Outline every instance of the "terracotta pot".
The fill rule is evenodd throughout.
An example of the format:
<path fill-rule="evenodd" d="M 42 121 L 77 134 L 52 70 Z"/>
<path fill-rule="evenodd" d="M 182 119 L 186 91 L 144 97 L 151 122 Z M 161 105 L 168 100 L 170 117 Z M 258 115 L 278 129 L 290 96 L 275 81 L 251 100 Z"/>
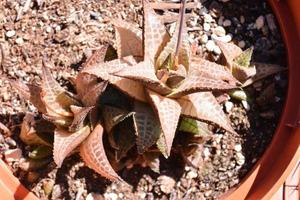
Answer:
<path fill-rule="evenodd" d="M 237 200 L 246 199 L 270 199 L 284 182 L 300 157 L 300 150 L 299 146 L 300 142 L 300 76 L 300 46 L 300 0 L 269 0 L 279 22 L 288 53 L 289 81 L 288 94 L 284 111 L 271 144 L 262 157 L 240 184 L 221 197 L 221 199 Z M 10 200 L 14 199 L 35 200 L 39 199 L 35 195 L 27 190 L 11 172 L 4 162 L 0 158 L 0 193 L 1 199 Z"/>

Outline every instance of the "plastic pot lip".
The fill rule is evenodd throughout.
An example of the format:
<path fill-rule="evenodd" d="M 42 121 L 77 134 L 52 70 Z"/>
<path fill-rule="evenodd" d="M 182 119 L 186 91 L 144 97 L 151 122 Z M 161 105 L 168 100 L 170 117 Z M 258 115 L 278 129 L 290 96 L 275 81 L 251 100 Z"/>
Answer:
<path fill-rule="evenodd" d="M 300 56 L 297 49 L 300 45 L 300 0 L 268 0 L 271 5 L 279 23 L 288 53 L 289 81 L 288 93 L 283 114 L 272 141 L 265 153 L 239 185 L 223 195 L 221 199 L 239 200 L 242 199 L 270 199 L 284 182 L 300 157 L 300 128 L 292 128 L 285 125 L 298 122 L 295 120 L 300 120 L 300 79 L 296 76 L 300 74 L 300 67 L 297 66 L 300 61 Z M 32 192 L 27 190 L 11 172 L 6 164 L 0 158 L 0 190 L 1 198 L 8 200 L 18 199 L 29 200 L 39 200 Z"/>

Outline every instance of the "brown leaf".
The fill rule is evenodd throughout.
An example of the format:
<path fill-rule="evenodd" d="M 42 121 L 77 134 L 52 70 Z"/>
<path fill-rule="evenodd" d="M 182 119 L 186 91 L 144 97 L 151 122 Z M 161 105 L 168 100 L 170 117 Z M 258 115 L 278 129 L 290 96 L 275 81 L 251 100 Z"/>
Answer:
<path fill-rule="evenodd" d="M 243 82 L 256 75 L 256 68 L 255 66 L 245 67 L 239 65 L 235 63 L 233 63 L 232 66 L 232 73 L 234 76 L 235 77 L 241 82 Z"/>
<path fill-rule="evenodd" d="M 80 154 L 82 158 L 88 167 L 94 170 L 101 175 L 113 181 L 120 180 L 122 180 L 114 170 L 111 166 L 108 160 L 104 149 L 103 142 L 103 127 L 99 124 L 98 124 L 93 131 L 85 141 L 80 147 Z"/>
<path fill-rule="evenodd" d="M 227 117 L 211 92 L 200 92 L 192 94 L 191 94 L 178 100 L 182 108 L 182 115 L 197 119 L 201 121 L 203 121 L 213 123 L 232 133 L 236 133 L 235 132 L 231 126 L 229 121 Z"/>
<path fill-rule="evenodd" d="M 231 69 L 232 64 L 235 58 L 239 56 L 243 52 L 241 48 L 240 48 L 236 45 L 232 43 L 225 43 L 221 41 L 217 40 L 215 40 L 216 44 L 218 45 L 221 50 L 227 64 L 229 69 Z"/>
<path fill-rule="evenodd" d="M 37 108 L 39 112 L 44 113 L 46 113 L 46 108 L 43 102 L 41 97 L 41 93 L 42 89 L 38 86 L 33 84 L 26 84 L 19 81 L 10 80 L 11 85 L 18 90 L 19 94 L 24 98 L 27 100 L 28 100 Z"/>
<path fill-rule="evenodd" d="M 64 159 L 77 147 L 87 138 L 90 133 L 90 128 L 87 126 L 73 133 L 60 129 L 56 129 L 54 133 L 54 145 L 53 156 L 54 160 L 58 167 L 61 167 L 62 164 Z"/>
<path fill-rule="evenodd" d="M 89 107 L 83 107 L 71 106 L 71 111 L 73 112 L 74 116 L 74 118 L 72 123 L 69 127 L 69 131 L 72 132 L 78 131 L 79 129 L 83 128 L 84 124 L 84 122 L 86 118 L 90 111 L 94 108 L 93 106 Z"/>
<path fill-rule="evenodd" d="M 155 110 L 158 115 L 160 123 L 162 128 L 164 139 L 164 145 L 166 146 L 165 150 L 167 151 L 162 154 L 169 156 L 170 154 L 173 141 L 181 112 L 181 108 L 179 103 L 176 101 L 172 99 L 165 97 L 162 96 L 150 90 L 147 90 L 148 93 L 152 103 Z"/>
<path fill-rule="evenodd" d="M 137 146 L 138 152 L 139 154 L 143 154 L 146 150 L 154 144 L 155 144 L 158 139 L 161 132 L 159 121 L 155 115 L 155 114 L 149 105 L 139 102 L 135 101 L 134 110 L 135 114 L 134 117 L 136 126 L 137 136 Z"/>
<path fill-rule="evenodd" d="M 118 58 L 122 58 L 128 56 L 132 56 L 140 58 L 143 58 L 143 51 L 142 34 L 142 30 L 137 27 L 134 25 L 125 21 L 119 19 L 113 21 L 116 31 L 116 41 L 118 56 Z"/>
<path fill-rule="evenodd" d="M 73 96 L 60 86 L 58 82 L 54 79 L 50 70 L 50 69 L 45 66 L 43 66 L 42 81 L 42 99 L 48 111 L 48 109 L 55 113 L 59 115 L 68 117 L 73 115 L 70 111 L 69 109 L 70 105 L 80 105 L 80 104 Z"/>
<path fill-rule="evenodd" d="M 108 45 L 104 45 L 106 46 L 103 46 L 98 49 L 93 53 L 91 57 L 87 59 L 85 63 L 82 65 L 82 69 L 84 69 L 91 66 L 103 63 L 105 61 L 105 57 L 108 49 Z"/>
<path fill-rule="evenodd" d="M 277 65 L 272 64 L 260 63 L 254 63 L 252 64 L 256 67 L 256 71 L 257 71 L 255 76 L 248 80 L 243 84 L 243 87 L 249 86 L 251 84 L 264 78 L 268 76 L 273 75 L 280 72 L 287 70 L 287 68 Z"/>
<path fill-rule="evenodd" d="M 141 101 L 146 101 L 146 99 L 143 86 L 135 81 L 130 80 L 119 77 L 112 75 L 112 73 L 119 71 L 124 68 L 136 64 L 135 60 L 131 57 L 128 57 L 116 60 L 115 60 L 97 65 L 95 65 L 88 67 L 83 70 L 83 72 L 90 74 L 92 74 L 112 84 L 125 93 L 134 98 Z"/>
<path fill-rule="evenodd" d="M 116 76 L 117 76 L 138 81 L 144 84 L 145 86 L 146 87 L 156 91 L 161 94 L 167 94 L 171 92 L 171 89 L 167 87 L 167 86 L 160 82 L 156 76 L 154 66 L 147 60 L 144 61 L 139 63 L 133 66 L 126 67 L 121 70 L 114 73 L 112 73 Z"/>
<path fill-rule="evenodd" d="M 164 25 L 153 9 L 152 9 L 148 0 L 143 0 L 144 14 L 144 60 L 148 60 L 154 64 L 155 63 L 155 59 L 159 54 L 162 49 L 163 46 L 169 41 L 170 37 L 166 30 Z"/>
<path fill-rule="evenodd" d="M 190 94 L 198 92 L 213 91 L 211 90 L 218 91 L 227 90 L 236 88 L 238 87 L 234 84 L 230 84 L 226 82 L 219 79 L 212 78 L 205 73 L 202 72 L 197 70 L 190 70 L 190 71 L 187 77 L 178 88 L 174 89 L 172 93 L 167 96 L 176 98 L 184 96 Z"/>
<path fill-rule="evenodd" d="M 198 58 L 194 57 L 195 58 L 192 58 L 191 66 L 191 70 L 195 70 L 199 72 L 204 74 L 206 76 L 211 77 L 211 78 L 225 81 L 229 83 L 235 84 L 239 82 L 236 79 L 226 67 L 222 65 L 216 64 L 218 63 L 211 62 L 207 60 L 202 58 Z"/>
<path fill-rule="evenodd" d="M 53 113 L 49 113 L 49 110 L 48 111 L 49 114 L 43 114 L 42 117 L 46 120 L 52 123 L 57 126 L 65 127 L 69 127 L 72 123 L 72 117 L 67 117 L 55 115 L 56 113 L 53 112 Z"/>
<path fill-rule="evenodd" d="M 133 115 L 133 113 L 125 110 L 124 109 L 120 109 L 116 107 L 108 106 L 106 105 L 103 109 L 102 116 L 103 114 L 105 129 L 108 133 L 112 133 L 111 132 L 114 126 L 121 122 L 127 118 Z"/>

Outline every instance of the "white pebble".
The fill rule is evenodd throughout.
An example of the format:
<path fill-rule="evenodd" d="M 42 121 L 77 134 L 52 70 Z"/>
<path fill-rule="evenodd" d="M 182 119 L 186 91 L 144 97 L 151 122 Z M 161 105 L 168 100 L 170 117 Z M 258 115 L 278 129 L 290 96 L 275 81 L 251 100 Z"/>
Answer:
<path fill-rule="evenodd" d="M 238 152 L 240 152 L 242 150 L 242 146 L 240 144 L 236 144 L 234 147 L 234 150 Z"/>
<path fill-rule="evenodd" d="M 18 37 L 16 40 L 16 43 L 20 45 L 21 45 L 25 42 L 24 41 L 22 37 Z"/>
<path fill-rule="evenodd" d="M 213 40 L 209 40 L 206 44 L 206 47 L 208 51 L 212 52 L 214 50 L 215 44 Z"/>
<path fill-rule="evenodd" d="M 239 41 L 238 45 L 240 48 L 244 48 L 246 45 L 245 41 L 241 40 L 243 41 Z"/>
<path fill-rule="evenodd" d="M 208 32 L 209 31 L 211 27 L 210 28 L 210 24 L 206 23 L 204 23 L 203 26 L 204 31 Z"/>
<path fill-rule="evenodd" d="M 208 158 L 210 156 L 210 152 L 208 148 L 204 148 L 203 153 L 204 158 Z"/>
<path fill-rule="evenodd" d="M 213 34 L 211 35 L 212 39 L 218 40 L 226 43 L 230 42 L 232 40 L 232 36 L 230 34 L 224 35 L 226 36 L 218 37 L 217 35 Z"/>
<path fill-rule="evenodd" d="M 224 104 L 226 112 L 229 113 L 232 109 L 234 106 L 234 104 L 232 102 L 228 101 Z"/>
<path fill-rule="evenodd" d="M 250 106 L 248 102 L 244 100 L 242 100 L 242 104 L 244 108 L 248 111 L 250 110 Z"/>
<path fill-rule="evenodd" d="M 232 22 L 228 19 L 226 19 L 225 21 L 224 19 L 223 25 L 224 27 L 228 27 L 231 26 Z"/>
<path fill-rule="evenodd" d="M 245 23 L 245 17 L 244 16 L 240 16 L 240 21 L 242 24 Z"/>
<path fill-rule="evenodd" d="M 206 44 L 208 41 L 208 36 L 205 34 L 203 34 L 199 39 L 200 43 L 202 44 Z"/>
<path fill-rule="evenodd" d="M 10 38 L 14 36 L 16 33 L 14 30 L 11 30 L 6 32 L 6 37 Z"/>
<path fill-rule="evenodd" d="M 214 20 L 211 15 L 207 14 L 204 14 L 204 21 L 209 23 L 214 21 Z"/>
<path fill-rule="evenodd" d="M 220 55 L 221 53 L 221 49 L 216 45 L 215 44 L 213 51 L 215 54 Z"/>
<path fill-rule="evenodd" d="M 189 171 L 187 174 L 187 178 L 190 179 L 196 178 L 198 175 L 195 171 Z"/>
<path fill-rule="evenodd" d="M 222 37 L 226 35 L 226 32 L 224 28 L 220 26 L 216 27 L 214 30 L 213 28 L 213 33 L 220 37 Z"/>
<path fill-rule="evenodd" d="M 50 33 L 52 30 L 53 29 L 49 26 L 47 26 L 46 31 L 48 33 Z"/>
<path fill-rule="evenodd" d="M 104 195 L 105 199 L 112 200 L 117 200 L 118 199 L 118 195 L 115 193 L 105 193 Z"/>
<path fill-rule="evenodd" d="M 264 17 L 262 16 L 260 16 L 256 19 L 255 26 L 259 31 L 259 29 L 263 28 L 264 24 Z"/>

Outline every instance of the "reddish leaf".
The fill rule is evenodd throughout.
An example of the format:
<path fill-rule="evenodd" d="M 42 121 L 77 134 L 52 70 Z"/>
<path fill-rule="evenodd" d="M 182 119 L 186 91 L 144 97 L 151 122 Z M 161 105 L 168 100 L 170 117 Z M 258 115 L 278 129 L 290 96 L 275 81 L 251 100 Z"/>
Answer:
<path fill-rule="evenodd" d="M 233 76 L 229 70 L 225 68 L 225 66 L 217 64 L 201 58 L 197 58 L 195 56 L 192 60 L 191 66 L 192 70 L 195 70 L 202 73 L 206 76 L 210 77 L 214 79 L 222 80 L 233 84 L 238 83 L 238 82 L 234 76 Z"/>
<path fill-rule="evenodd" d="M 57 114 L 63 116 L 72 116 L 72 114 L 69 109 L 70 105 L 80 105 L 80 104 L 73 96 L 60 86 L 58 82 L 54 79 L 50 70 L 45 66 L 43 66 L 42 81 L 42 98 L 46 107 L 48 112 L 48 109 Z"/>
<path fill-rule="evenodd" d="M 103 63 L 105 60 L 106 53 L 108 49 L 108 45 L 104 45 L 106 46 L 103 46 L 98 49 L 93 53 L 91 57 L 86 60 L 86 62 L 81 66 L 83 66 L 82 68 L 84 69 L 91 66 Z"/>
<path fill-rule="evenodd" d="M 119 77 L 112 75 L 111 74 L 129 66 L 136 63 L 133 57 L 127 57 L 121 59 L 115 60 L 97 65 L 95 65 L 88 67 L 83 70 L 83 72 L 95 75 L 103 80 L 107 81 L 112 84 L 125 93 L 134 98 L 141 101 L 146 101 L 146 99 L 143 86 L 135 81 L 130 80 Z"/>
<path fill-rule="evenodd" d="M 254 82 L 258 81 L 266 77 L 283 71 L 287 70 L 287 69 L 281 66 L 277 65 L 261 63 L 254 63 L 252 64 L 256 67 L 256 71 L 257 71 L 255 76 L 248 80 L 243 84 L 243 88 L 244 87 L 248 86 Z"/>
<path fill-rule="evenodd" d="M 90 128 L 87 126 L 73 133 L 60 129 L 56 129 L 54 133 L 54 147 L 53 154 L 54 160 L 58 167 L 61 167 L 62 164 L 64 159 L 77 147 L 87 138 L 90 133 Z"/>
<path fill-rule="evenodd" d="M 178 100 L 182 108 L 182 115 L 197 119 L 201 121 L 204 121 L 213 123 L 219 126 L 232 133 L 236 133 L 235 132 L 231 126 L 229 121 L 224 113 L 222 109 L 211 92 L 200 92 L 192 94 L 191 94 Z"/>
<path fill-rule="evenodd" d="M 54 113 L 49 113 L 49 109 L 48 112 L 48 114 L 44 114 L 42 115 L 44 119 L 56 125 L 57 126 L 65 127 L 69 127 L 72 123 L 72 119 L 71 117 L 67 117 L 55 115 L 56 113 L 52 112 Z"/>
<path fill-rule="evenodd" d="M 170 37 L 167 32 L 164 25 L 153 9 L 152 9 L 148 0 L 143 0 L 144 14 L 144 60 L 148 60 L 150 61 L 154 64 L 155 59 L 158 55 L 162 49 L 163 45 L 164 47 L 167 41 L 168 42 Z"/>
<path fill-rule="evenodd" d="M 39 112 L 44 113 L 46 113 L 46 108 L 42 100 L 41 93 L 42 89 L 38 86 L 33 84 L 27 84 L 23 83 L 20 81 L 16 81 L 10 80 L 11 85 L 15 88 L 17 89 L 21 96 L 27 100 L 28 100 L 37 108 Z"/>
<path fill-rule="evenodd" d="M 165 97 L 161 96 L 158 94 L 149 90 L 147 90 L 148 93 L 154 108 L 156 111 L 158 115 L 162 129 L 164 138 L 164 143 L 166 152 L 163 152 L 164 155 L 168 157 L 170 154 L 173 141 L 181 112 L 181 108 L 179 103 L 176 101 L 172 99 Z"/>
<path fill-rule="evenodd" d="M 134 110 L 135 114 L 134 117 L 136 126 L 137 136 L 137 146 L 138 152 L 139 154 L 143 154 L 146 150 L 154 144 L 155 144 L 158 139 L 161 132 L 161 127 L 160 129 L 159 121 L 155 115 L 155 114 L 151 108 L 151 107 L 146 104 L 135 101 Z"/>
<path fill-rule="evenodd" d="M 142 34 L 142 30 L 137 27 L 134 25 L 122 20 L 118 19 L 119 20 L 114 20 L 113 23 L 116 29 L 116 41 L 117 47 L 118 57 L 121 58 L 128 56 L 132 56 L 142 58 L 143 56 L 143 51 Z"/>
<path fill-rule="evenodd" d="M 187 77 L 178 88 L 173 91 L 169 96 L 172 97 L 176 98 L 184 96 L 192 93 L 216 90 L 227 90 L 236 88 L 238 87 L 234 84 L 230 84 L 224 81 L 217 79 L 212 78 L 205 73 L 202 72 L 197 70 L 194 70 L 190 71 Z"/>
<path fill-rule="evenodd" d="M 98 124 L 93 131 L 85 141 L 80 147 L 80 154 L 82 158 L 88 167 L 94 170 L 101 175 L 113 181 L 120 180 L 122 180 L 114 170 L 111 166 L 108 160 L 104 149 L 103 142 L 103 127 L 99 124 Z"/>
<path fill-rule="evenodd" d="M 84 122 L 86 118 L 90 111 L 94 108 L 93 106 L 89 107 L 83 107 L 71 106 L 71 111 L 73 112 L 74 116 L 73 122 L 72 123 L 69 127 L 69 131 L 72 132 L 78 131 L 80 129 L 84 126 Z"/>
<path fill-rule="evenodd" d="M 167 87 L 167 86 L 160 82 L 156 76 L 154 67 L 153 66 L 148 60 L 144 60 L 146 61 L 141 62 L 136 65 L 130 67 L 126 67 L 121 70 L 114 73 L 113 74 L 121 77 L 130 79 L 141 82 L 147 87 L 160 93 L 161 94 L 167 94 L 171 92 L 171 89 Z"/>
<path fill-rule="evenodd" d="M 216 39 L 216 44 L 218 45 L 221 50 L 227 64 L 230 70 L 234 59 L 239 56 L 243 52 L 241 48 L 240 48 L 236 45 L 232 43 L 225 43 L 221 41 L 217 40 Z"/>
<path fill-rule="evenodd" d="M 239 81 L 243 82 L 256 75 L 256 68 L 255 66 L 245 67 L 239 65 L 235 63 L 233 63 L 232 68 L 232 73 Z"/>
<path fill-rule="evenodd" d="M 252 47 L 251 47 L 247 49 L 241 53 L 241 54 L 234 58 L 233 62 L 243 67 L 249 67 L 250 65 L 250 64 L 252 57 L 254 48 Z"/>

